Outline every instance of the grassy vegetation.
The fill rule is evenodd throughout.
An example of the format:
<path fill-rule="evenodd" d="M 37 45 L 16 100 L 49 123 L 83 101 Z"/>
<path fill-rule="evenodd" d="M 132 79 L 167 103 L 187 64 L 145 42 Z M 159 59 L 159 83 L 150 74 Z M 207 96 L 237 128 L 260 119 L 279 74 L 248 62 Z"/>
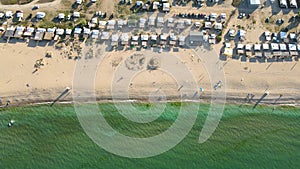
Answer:
<path fill-rule="evenodd" d="M 1 4 L 7 5 L 18 4 L 18 1 L 20 0 L 0 0 Z"/>
<path fill-rule="evenodd" d="M 38 3 L 42 3 L 53 2 L 55 0 L 39 0 Z"/>
<path fill-rule="evenodd" d="M 243 0 L 233 0 L 232 4 L 234 7 L 238 7 L 242 1 Z"/>
<path fill-rule="evenodd" d="M 34 0 L 0 0 L 1 4 L 6 5 L 23 4 L 27 4 L 33 1 Z"/>

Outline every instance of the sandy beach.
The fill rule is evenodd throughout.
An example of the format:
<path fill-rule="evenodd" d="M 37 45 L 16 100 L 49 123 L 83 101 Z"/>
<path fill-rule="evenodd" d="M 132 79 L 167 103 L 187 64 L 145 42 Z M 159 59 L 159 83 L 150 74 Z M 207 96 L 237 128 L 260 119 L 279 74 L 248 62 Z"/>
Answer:
<path fill-rule="evenodd" d="M 0 84 L 1 89 L 0 96 L 3 105 L 9 100 L 11 105 L 15 105 L 38 102 L 50 102 L 54 100 L 64 91 L 67 86 L 72 88 L 75 66 L 77 61 L 73 59 L 68 59 L 62 54 L 62 50 L 56 50 L 51 46 L 44 46 L 28 47 L 24 42 L 18 42 L 14 43 L 1 43 L 0 54 L 1 61 L 0 69 L 1 73 Z M 299 88 L 300 80 L 298 77 L 300 69 L 297 61 L 285 62 L 271 62 L 261 63 L 241 62 L 237 60 L 219 61 L 224 67 L 226 82 L 225 82 L 227 102 L 237 102 L 244 103 L 248 93 L 255 94 L 253 102 L 259 99 L 267 90 L 270 94 L 265 98 L 263 103 L 278 104 L 298 104 L 300 92 Z M 157 70 L 150 71 L 145 69 L 141 72 L 131 77 L 131 84 L 127 86 L 130 99 L 134 100 L 147 101 L 150 94 L 159 89 L 166 95 L 167 100 L 179 100 L 179 89 L 181 86 L 167 71 Z M 111 92 L 114 76 L 121 76 L 115 72 L 122 66 L 122 62 L 135 53 L 145 53 L 132 50 L 126 51 L 114 51 L 107 53 L 97 68 L 97 73 L 95 79 L 95 90 L 99 101 L 108 101 L 112 99 Z M 180 49 L 179 52 L 166 52 L 160 53 L 149 51 L 145 52 L 146 58 L 157 57 L 177 57 L 186 65 L 193 75 L 198 86 L 202 86 L 205 92 L 199 92 L 199 88 L 192 88 L 188 89 L 200 93 L 195 100 L 205 100 L 210 99 L 211 87 L 216 82 L 210 82 L 210 78 L 205 68 L 204 64 L 205 60 L 197 60 L 194 52 L 190 49 Z M 43 58 L 44 65 L 36 73 L 34 66 L 36 60 Z M 72 93 L 61 98 L 59 101 L 72 101 Z M 49 50 L 53 53 L 51 58 L 44 57 Z M 170 65 L 172 69 L 178 69 L 178 64 Z M 190 88 L 186 85 L 181 88 Z M 139 72 L 141 70 L 130 70 Z M 122 95 L 122 90 L 119 94 Z M 281 96 L 280 100 L 276 101 Z"/>
<path fill-rule="evenodd" d="M 269 95 L 263 99 L 262 103 L 275 104 L 285 104 L 298 105 L 300 101 L 299 76 L 300 71 L 298 60 L 294 59 L 290 61 L 275 62 L 254 62 L 229 59 L 225 61 L 219 60 L 211 60 L 208 54 L 200 59 L 197 53 L 190 49 L 179 48 L 179 52 L 168 51 L 160 52 L 142 49 L 142 51 L 131 50 L 113 51 L 107 52 L 99 64 L 93 67 L 93 71 L 97 71 L 95 78 L 95 90 L 98 101 L 108 101 L 112 100 L 112 87 L 115 82 L 114 77 L 122 80 L 122 74 L 116 72 L 128 58 L 136 53 L 144 53 L 145 61 L 142 70 L 129 70 L 139 72 L 130 78 L 130 83 L 123 87 L 127 90 L 115 91 L 119 95 L 120 99 L 125 98 L 134 100 L 147 101 L 150 95 L 159 90 L 170 102 L 172 100 L 177 101 L 180 97 L 180 88 L 185 89 L 197 94 L 193 97 L 187 97 L 183 100 L 209 101 L 214 86 L 219 79 L 209 74 L 206 67 L 208 62 L 212 66 L 220 67 L 220 71 L 224 72 L 225 78 L 223 82 L 226 90 L 226 96 L 227 102 L 233 102 L 246 103 L 246 98 L 248 94 L 254 94 L 253 100 L 249 103 L 255 103 L 265 92 L 269 92 Z M 89 59 L 83 58 L 79 61 L 69 57 L 65 54 L 69 49 L 65 48 L 58 50 L 54 48 L 55 44 L 43 42 L 28 44 L 21 40 L 14 40 L 7 42 L 0 39 L 0 70 L 1 74 L 0 79 L 0 97 L 3 106 L 9 101 L 13 105 L 43 102 L 51 102 L 61 95 L 67 87 L 73 88 L 73 82 L 76 63 L 81 62 L 85 62 L 89 63 L 98 62 L 97 54 L 92 58 Z M 254 18 L 247 20 L 241 20 L 237 19 L 238 11 L 249 11 L 252 9 L 239 8 L 227 24 L 228 26 L 223 31 L 225 34 L 230 28 L 241 24 L 247 29 L 246 40 L 244 43 L 255 43 L 259 41 L 261 34 L 266 30 L 275 31 L 280 27 L 264 25 L 264 18 L 276 12 L 275 19 L 282 17 L 286 20 L 293 14 L 292 9 L 288 15 L 284 15 L 285 11 L 278 8 L 274 8 L 267 1 L 265 7 L 257 9 L 250 15 Z M 150 71 L 146 69 L 149 61 L 152 57 L 157 57 L 163 62 L 167 62 L 168 57 L 176 57 L 179 62 L 188 68 L 194 79 L 196 87 L 190 85 L 188 80 L 183 84 L 179 83 L 170 72 L 160 69 Z M 224 12 L 229 16 L 234 9 L 231 5 L 231 1 L 225 1 L 221 4 L 201 9 L 206 13 L 215 12 Z M 166 17 L 171 16 L 175 13 L 184 12 L 197 12 L 198 8 L 176 7 Z M 59 101 L 72 101 L 72 89 L 69 93 L 60 98 Z M 213 46 L 215 53 L 219 54 L 223 44 L 222 42 Z M 44 65 L 37 72 L 34 66 L 40 58 Z M 179 67 L 178 64 L 168 64 L 170 70 L 175 70 Z M 54 9 L 48 9 L 42 8 L 38 11 L 45 10 L 52 13 Z M 48 52 L 52 52 L 52 58 L 45 57 Z M 182 78 L 186 75 L 176 74 Z M 199 90 L 200 87 L 204 89 L 203 93 Z M 64 4 L 70 3 L 72 1 L 65 1 Z M 257 17 L 255 24 L 252 20 Z M 53 5 L 60 2 L 56 0 Z M 62 9 L 67 8 L 63 4 Z M 184 34 L 188 34 L 188 28 Z M 125 97 L 128 92 L 129 98 Z M 85 48 L 83 42 L 81 47 Z M 110 6 L 108 3 L 103 6 Z M 288 22 L 282 25 L 286 26 Z M 299 26 L 293 29 L 297 30 Z"/>

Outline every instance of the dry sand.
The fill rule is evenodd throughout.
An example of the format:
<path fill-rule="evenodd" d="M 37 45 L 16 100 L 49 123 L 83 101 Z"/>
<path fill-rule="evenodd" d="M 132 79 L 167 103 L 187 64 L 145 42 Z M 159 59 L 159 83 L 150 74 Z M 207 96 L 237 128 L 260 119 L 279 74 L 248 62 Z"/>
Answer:
<path fill-rule="evenodd" d="M 153 57 L 157 57 L 167 61 L 167 56 L 179 58 L 183 64 L 190 70 L 195 79 L 198 87 L 189 86 L 190 83 L 182 84 L 175 80 L 170 72 L 160 70 L 148 71 L 146 70 L 133 76 L 131 80 L 132 85 L 124 86 L 127 90 L 118 91 L 122 97 L 128 91 L 130 98 L 135 99 L 148 100 L 148 97 L 158 91 L 162 95 L 171 96 L 167 99 L 178 99 L 180 92 L 179 90 L 183 84 L 182 90 L 187 89 L 193 92 L 198 92 L 197 97 L 192 99 L 199 98 L 200 93 L 202 99 L 209 99 L 212 90 L 212 86 L 217 82 L 218 77 L 210 76 L 207 72 L 205 65 L 210 64 L 208 68 L 212 68 L 218 64 L 222 65 L 225 75 L 226 80 L 223 87 L 226 87 L 227 102 L 240 102 L 244 103 L 248 93 L 254 94 L 254 101 L 259 99 L 267 90 L 271 93 L 264 99 L 265 103 L 273 103 L 298 104 L 300 93 L 299 89 L 300 79 L 298 78 L 300 71 L 297 61 L 286 62 L 260 63 L 242 62 L 238 60 L 219 61 L 213 60 L 208 56 L 197 59 L 197 54 L 190 50 L 181 48 L 179 52 L 163 52 L 162 54 L 147 51 L 145 65 Z M 16 41 L 13 43 L 0 42 L 0 56 L 1 60 L 0 65 L 0 98 L 4 105 L 8 99 L 12 105 L 24 104 L 34 102 L 50 102 L 56 99 L 65 89 L 68 86 L 72 88 L 75 66 L 77 61 L 73 59 L 69 59 L 62 54 L 64 50 L 55 50 L 52 46 L 40 44 L 30 47 L 24 42 Z M 115 77 L 120 79 L 119 84 L 123 80 L 122 75 L 116 74 L 116 70 L 122 69 L 122 61 L 136 52 L 135 50 L 129 50 L 125 51 L 113 51 L 106 54 L 99 66 L 87 67 L 98 71 L 95 84 L 97 96 L 99 101 L 103 100 L 106 101 L 111 99 L 111 90 L 114 76 L 122 76 L 120 77 Z M 234 25 L 240 24 L 247 28 L 246 42 L 254 43 L 259 41 L 259 37 L 266 29 L 264 22 L 265 17 L 272 15 L 272 10 L 278 17 L 287 12 L 283 10 L 273 9 L 268 3 L 264 9 L 257 9 L 252 15 L 256 20 L 256 25 L 252 23 L 253 19 L 247 20 L 237 20 L 238 12 L 233 16 L 224 32 L 225 33 Z M 199 9 L 190 7 L 177 7 L 172 8 L 172 12 L 166 15 L 166 17 L 171 16 L 175 13 L 184 12 L 188 13 L 197 12 L 209 13 L 214 12 L 218 13 L 225 12 L 228 17 L 234 8 L 230 5 L 232 1 L 224 1 L 223 4 L 213 6 Z M 36 72 L 33 73 L 36 60 L 43 58 L 44 66 Z M 68 101 L 72 100 L 72 94 L 61 97 L 60 101 L 66 100 Z M 52 58 L 45 58 L 46 51 L 52 51 L 53 55 Z M 222 43 L 213 46 L 217 53 L 219 53 Z M 98 61 L 96 57 L 85 61 L 93 64 Z M 178 64 L 170 64 L 170 69 L 178 69 Z M 292 10 L 289 15 L 284 15 L 285 20 L 293 14 Z M 239 11 L 248 11 L 252 9 L 240 8 Z M 181 77 L 186 76 L 179 73 L 175 75 Z M 199 91 L 200 86 L 204 88 L 204 92 Z M 47 10 L 40 4 L 41 10 Z M 282 95 L 281 99 L 276 102 L 280 95 Z M 274 31 L 275 27 L 269 27 Z M 104 2 L 101 7 L 106 6 Z M 61 1 L 57 0 L 53 4 Z M 54 8 L 49 10 L 53 12 Z M 299 26 L 293 29 L 297 30 Z M 183 34 L 187 34 L 186 30 Z M 209 79 L 213 79 L 211 83 Z"/>
<path fill-rule="evenodd" d="M 13 105 L 31 102 L 53 101 L 64 91 L 67 86 L 72 88 L 74 69 L 77 61 L 64 57 L 59 50 L 54 50 L 53 46 L 43 46 L 29 47 L 23 42 L 12 43 L 0 43 L 0 70 L 1 74 L 0 83 L 0 97 L 4 103 L 9 99 Z M 254 99 L 259 99 L 267 89 L 271 94 L 265 98 L 269 103 L 273 103 L 282 94 L 282 99 L 277 103 L 284 103 L 295 104 L 299 101 L 300 92 L 299 88 L 300 80 L 298 77 L 300 72 L 300 67 L 296 61 L 289 62 L 257 63 L 243 62 L 235 60 L 225 61 L 219 61 L 224 67 L 226 81 L 225 85 L 228 102 L 234 101 L 245 102 L 244 98 L 250 93 L 255 95 Z M 176 76 L 187 76 L 183 74 L 174 75 L 167 70 L 159 70 L 147 71 L 145 65 L 143 71 L 131 77 L 131 85 L 125 86 L 127 91 L 119 91 L 121 96 L 128 91 L 130 99 L 138 99 L 147 100 L 149 96 L 159 90 L 166 95 L 168 99 L 176 99 L 180 93 L 179 89 L 181 85 L 191 91 L 200 94 L 199 89 L 187 84 L 183 84 L 176 82 Z M 95 78 L 96 93 L 99 100 L 107 100 L 111 99 L 111 90 L 113 82 L 113 78 L 124 80 L 121 73 L 115 73 L 119 69 L 124 69 L 123 61 L 138 51 L 132 50 L 125 51 L 115 51 L 107 53 L 101 62 L 98 67 L 94 67 L 93 70 L 97 70 L 97 74 Z M 149 51 L 144 52 L 146 59 L 145 63 L 153 57 L 164 58 L 179 58 L 178 60 L 189 69 L 194 77 L 198 87 L 202 86 L 205 90 L 202 94 L 202 98 L 209 97 L 211 90 L 211 85 L 215 85 L 216 81 L 210 83 L 210 78 L 204 66 L 206 61 L 202 59 L 198 60 L 196 54 L 191 50 L 181 48 L 179 52 L 166 52 L 160 53 Z M 33 73 L 36 60 L 43 58 L 45 66 Z M 46 51 L 52 51 L 53 55 L 52 58 L 45 58 Z M 91 63 L 96 58 L 87 60 L 83 59 L 79 62 L 84 62 Z M 178 64 L 171 64 L 170 69 L 178 69 Z M 61 100 L 72 100 L 71 95 L 61 98 Z M 138 72 L 141 70 L 129 70 L 134 72 Z"/>

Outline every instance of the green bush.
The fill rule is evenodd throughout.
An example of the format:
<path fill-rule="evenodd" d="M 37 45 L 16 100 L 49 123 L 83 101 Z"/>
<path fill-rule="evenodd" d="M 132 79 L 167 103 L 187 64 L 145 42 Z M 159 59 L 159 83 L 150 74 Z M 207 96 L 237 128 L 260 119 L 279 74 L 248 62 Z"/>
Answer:
<path fill-rule="evenodd" d="M 217 43 L 221 42 L 222 38 L 221 36 L 217 36 L 216 39 Z"/>
<path fill-rule="evenodd" d="M 237 7 L 239 6 L 242 1 L 243 0 L 233 0 L 232 5 L 232 6 Z"/>

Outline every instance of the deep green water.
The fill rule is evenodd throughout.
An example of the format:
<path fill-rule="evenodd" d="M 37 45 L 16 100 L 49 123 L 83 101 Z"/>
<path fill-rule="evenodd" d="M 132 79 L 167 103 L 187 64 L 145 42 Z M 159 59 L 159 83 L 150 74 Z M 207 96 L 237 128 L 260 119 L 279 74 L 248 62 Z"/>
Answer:
<path fill-rule="evenodd" d="M 300 108 L 288 107 L 275 107 L 259 106 L 254 110 L 249 106 L 227 105 L 218 127 L 209 140 L 202 144 L 197 143 L 199 134 L 207 115 L 208 105 L 201 105 L 195 125 L 186 138 L 174 148 L 158 156 L 141 159 L 133 159 L 117 156 L 105 151 L 94 143 L 84 132 L 80 125 L 72 105 L 56 105 L 52 107 L 44 106 L 34 106 L 16 107 L 0 110 L 0 168 L 39 168 L 131 168 L 236 168 L 300 168 Z M 106 119 L 115 129 L 124 134 L 139 137 L 153 136 L 167 129 L 177 117 L 180 104 L 168 104 L 163 114 L 155 121 L 145 125 L 138 125 L 127 120 L 118 114 L 113 104 L 99 104 L 100 108 L 104 113 Z M 137 109 L 142 110 L 149 107 L 145 104 L 136 104 Z M 8 128 L 7 124 L 13 118 L 16 122 L 13 127 Z"/>

